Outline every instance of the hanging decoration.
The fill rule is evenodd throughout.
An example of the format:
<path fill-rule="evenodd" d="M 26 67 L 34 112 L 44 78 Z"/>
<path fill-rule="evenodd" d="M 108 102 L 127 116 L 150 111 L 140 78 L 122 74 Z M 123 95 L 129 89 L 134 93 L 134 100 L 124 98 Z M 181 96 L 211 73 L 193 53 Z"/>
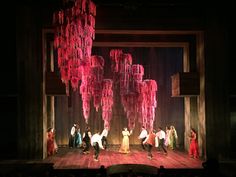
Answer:
<path fill-rule="evenodd" d="M 90 60 L 84 60 L 79 68 L 79 69 L 81 72 L 81 79 L 80 92 L 82 99 L 82 103 L 83 113 L 86 123 L 88 123 L 88 120 L 90 112 L 90 101 L 92 96 L 91 89 L 91 71 Z"/>
<path fill-rule="evenodd" d="M 112 90 L 113 81 L 110 79 L 105 79 L 103 80 L 102 97 L 102 102 L 101 100 L 102 108 L 102 117 L 104 121 L 104 127 L 110 127 L 110 121 L 112 117 L 112 113 L 113 99 L 113 88 Z"/>
<path fill-rule="evenodd" d="M 112 49 L 110 52 L 110 57 L 112 61 L 111 66 L 112 70 L 114 73 L 118 73 L 119 71 L 119 61 L 121 58 L 123 53 L 122 50 L 118 49 Z"/>
<path fill-rule="evenodd" d="M 97 112 L 99 107 L 100 106 L 102 94 L 103 84 L 102 86 L 103 78 L 103 73 L 104 61 L 103 57 L 99 56 L 92 56 L 91 59 L 91 78 L 91 91 L 93 96 L 93 100 L 94 106 L 96 109 Z"/>
<path fill-rule="evenodd" d="M 155 80 L 143 80 L 144 70 L 143 66 L 139 64 L 132 64 L 132 56 L 128 53 L 123 53 L 123 51 L 119 49 L 114 49 L 110 51 L 110 56 L 112 63 L 111 67 L 114 74 L 113 79 L 103 79 L 103 73 L 104 61 L 103 57 L 95 55 L 91 56 L 92 45 L 95 35 L 95 27 L 96 5 L 90 0 L 75 0 L 72 7 L 53 13 L 53 24 L 55 28 L 54 37 L 54 47 L 57 49 L 58 65 L 60 71 L 62 83 L 65 83 L 67 96 L 69 92 L 70 85 L 73 91 L 75 91 L 79 88 L 82 100 L 83 113 L 86 123 L 88 123 L 90 112 L 90 103 L 93 98 L 93 105 L 98 112 L 100 105 L 102 110 L 102 117 L 104 121 L 104 127 L 110 127 L 110 122 L 112 117 L 113 95 L 113 83 L 119 83 L 121 100 L 125 112 L 128 120 L 128 125 L 130 129 L 134 129 L 136 120 L 138 117 L 138 121 L 147 128 L 152 128 L 155 117 L 156 99 L 157 85 Z"/>
<path fill-rule="evenodd" d="M 110 56 L 112 63 L 112 69 L 115 75 L 119 74 L 120 93 L 121 97 L 121 101 L 128 120 L 128 125 L 129 129 L 134 129 L 135 125 L 136 117 L 140 123 L 148 129 L 152 129 L 155 118 L 156 99 L 157 85 L 155 80 L 143 80 L 144 70 L 143 66 L 139 64 L 132 64 L 132 55 L 124 53 L 119 49 L 112 49 L 110 52 Z"/>
<path fill-rule="evenodd" d="M 155 118 L 155 109 L 157 105 L 156 97 L 156 93 L 158 90 L 157 84 L 155 80 L 146 79 L 145 81 L 144 79 L 145 87 L 143 95 L 144 94 L 145 94 L 142 106 L 143 106 L 143 121 L 142 121 L 144 126 L 150 128 L 148 129 L 153 129 L 153 125 Z"/>
<path fill-rule="evenodd" d="M 92 43 L 95 36 L 95 25 L 96 7 L 94 3 L 90 0 L 75 0 L 74 5 L 70 8 L 58 11 L 53 14 L 53 24 L 55 28 L 54 37 L 54 46 L 57 50 L 58 62 L 58 66 L 60 70 L 61 76 L 62 81 L 66 86 L 67 95 L 69 95 L 69 82 L 73 90 L 78 90 L 78 84 L 82 74 L 80 68 L 83 62 L 87 62 L 91 56 Z"/>
<path fill-rule="evenodd" d="M 95 37 L 95 25 L 96 7 L 94 3 L 90 0 L 75 0 L 73 6 L 69 8 L 58 11 L 53 14 L 54 36 L 54 46 L 56 50 L 57 48 L 58 65 L 60 72 L 62 81 L 66 87 L 66 92 L 69 96 L 69 88 L 70 84 L 74 91 L 78 89 L 79 85 L 79 81 L 81 81 L 80 89 L 80 93 L 82 98 L 83 106 L 83 113 L 86 123 L 88 123 L 88 121 L 90 110 L 90 102 L 93 97 L 94 103 L 94 107 L 98 110 L 101 99 L 102 86 L 103 74 L 103 69 L 104 61 L 102 57 L 96 56 L 91 56 L 92 43 Z"/>

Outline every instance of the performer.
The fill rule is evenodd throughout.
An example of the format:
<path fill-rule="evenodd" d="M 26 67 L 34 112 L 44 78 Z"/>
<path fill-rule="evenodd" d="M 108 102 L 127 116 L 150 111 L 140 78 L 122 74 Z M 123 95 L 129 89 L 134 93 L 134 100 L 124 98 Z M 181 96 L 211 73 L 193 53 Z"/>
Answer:
<path fill-rule="evenodd" d="M 71 129 L 70 133 L 69 142 L 69 147 L 71 148 L 75 147 L 75 142 L 76 128 L 76 124 L 74 124 Z"/>
<path fill-rule="evenodd" d="M 94 160 L 97 161 L 98 161 L 99 151 L 100 153 L 100 148 L 103 149 L 105 148 L 102 146 L 102 140 L 101 142 L 102 137 L 100 135 L 99 131 L 95 131 L 97 132 L 91 137 L 91 144 L 94 148 L 95 152 L 94 153 Z"/>
<path fill-rule="evenodd" d="M 92 135 L 90 131 L 90 127 L 88 126 L 87 126 L 85 131 L 83 135 L 83 140 L 85 144 L 85 146 L 83 150 L 84 155 L 85 154 L 88 154 L 89 152 L 90 147 L 90 143 L 91 137 Z"/>
<path fill-rule="evenodd" d="M 197 134 L 195 129 L 191 128 L 191 132 L 189 137 L 190 139 L 189 155 L 190 157 L 194 158 L 198 158 L 199 154 L 198 153 L 198 145 L 197 138 Z"/>
<path fill-rule="evenodd" d="M 53 132 L 54 146 L 54 153 L 57 153 L 58 151 L 58 146 L 56 142 L 56 136 L 55 138 L 56 132 L 56 131 L 53 127 Z"/>
<path fill-rule="evenodd" d="M 166 133 L 165 142 L 165 146 L 168 148 L 170 144 L 170 127 L 168 126 L 166 126 Z"/>
<path fill-rule="evenodd" d="M 81 136 L 80 129 L 79 125 L 77 124 L 75 136 L 75 147 L 80 148 L 82 144 L 82 140 Z"/>
<path fill-rule="evenodd" d="M 148 156 L 146 156 L 150 159 L 152 159 L 153 156 L 151 152 L 152 150 L 152 148 L 155 144 L 155 138 L 156 136 L 155 131 L 151 130 L 149 130 L 149 133 L 146 138 L 143 142 L 143 144 L 147 144 L 147 146 Z"/>
<path fill-rule="evenodd" d="M 105 126 L 104 130 L 103 130 L 101 135 L 102 139 L 102 144 L 105 150 L 106 148 L 107 150 L 107 145 L 108 145 L 107 141 L 108 131 L 109 130 L 108 126 Z"/>
<path fill-rule="evenodd" d="M 145 145 L 143 143 L 145 140 L 148 134 L 147 131 L 144 126 L 142 126 L 142 130 L 139 136 L 138 135 L 138 139 L 142 140 L 141 141 L 141 146 L 144 151 L 145 149 Z"/>
<path fill-rule="evenodd" d="M 48 156 L 52 155 L 56 152 L 55 141 L 54 137 L 55 137 L 54 133 L 54 129 L 53 128 L 49 128 L 47 132 L 47 154 Z"/>
<path fill-rule="evenodd" d="M 169 145 L 172 150 L 176 149 L 177 148 L 178 140 L 177 132 L 174 126 L 170 126 L 169 137 Z"/>
<path fill-rule="evenodd" d="M 130 152 L 129 147 L 129 137 L 132 133 L 132 129 L 131 131 L 127 131 L 129 130 L 125 127 L 123 131 L 122 132 L 123 137 L 121 146 L 119 150 L 119 152 L 124 153 L 129 153 Z"/>
<path fill-rule="evenodd" d="M 160 126 L 158 129 L 158 133 L 157 131 L 156 135 L 158 138 L 159 146 L 158 147 L 160 151 L 160 148 L 163 150 L 165 155 L 167 155 L 167 150 L 166 150 L 164 142 L 165 142 L 165 138 L 166 134 L 165 136 L 165 130 L 164 132 Z"/>

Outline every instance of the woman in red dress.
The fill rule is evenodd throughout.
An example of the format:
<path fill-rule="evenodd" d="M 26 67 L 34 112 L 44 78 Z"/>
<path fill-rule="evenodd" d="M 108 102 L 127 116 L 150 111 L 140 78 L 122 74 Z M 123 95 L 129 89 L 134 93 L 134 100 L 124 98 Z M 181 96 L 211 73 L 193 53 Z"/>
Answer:
<path fill-rule="evenodd" d="M 49 156 L 54 154 L 55 153 L 54 138 L 54 129 L 53 128 L 49 128 L 47 134 L 47 155 Z"/>
<path fill-rule="evenodd" d="M 198 150 L 198 145 L 197 134 L 195 130 L 196 129 L 191 128 L 190 140 L 189 155 L 189 156 L 193 158 L 197 158 L 199 157 Z"/>

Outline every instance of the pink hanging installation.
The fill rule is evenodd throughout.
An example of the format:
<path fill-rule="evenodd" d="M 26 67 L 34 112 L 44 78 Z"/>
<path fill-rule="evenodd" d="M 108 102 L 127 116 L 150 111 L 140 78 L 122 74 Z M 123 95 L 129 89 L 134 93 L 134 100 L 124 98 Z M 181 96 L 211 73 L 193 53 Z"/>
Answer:
<path fill-rule="evenodd" d="M 118 49 L 112 49 L 110 52 L 110 57 L 112 61 L 111 67 L 113 72 L 116 73 L 120 72 L 119 71 L 119 61 L 121 58 L 123 53 L 122 50 Z"/>
<path fill-rule="evenodd" d="M 93 96 L 93 100 L 94 106 L 96 109 L 97 112 L 101 103 L 102 91 L 103 83 L 103 74 L 104 60 L 102 56 L 92 56 L 91 59 L 91 91 Z"/>
<path fill-rule="evenodd" d="M 136 119 L 137 118 L 139 122 L 147 128 L 152 130 L 155 117 L 156 99 L 157 85 L 155 80 L 143 80 L 144 70 L 143 66 L 139 64 L 132 64 L 132 55 L 124 53 L 119 49 L 113 49 L 110 51 L 110 55 L 112 63 L 112 68 L 114 73 L 119 75 L 120 92 L 122 104 L 128 120 L 128 125 L 129 129 L 134 129 L 135 125 Z"/>
<path fill-rule="evenodd" d="M 69 95 L 69 83 L 71 83 L 73 90 L 77 90 L 79 81 L 81 78 L 81 72 L 79 68 L 82 61 L 87 60 L 91 57 L 92 42 L 95 37 L 95 25 L 96 7 L 94 3 L 90 0 L 75 0 L 74 5 L 70 8 L 58 11 L 53 14 L 53 24 L 55 28 L 54 37 L 54 46 L 57 50 L 58 60 L 58 65 L 60 70 L 62 83 L 65 83 L 66 87 L 67 95 Z"/>
<path fill-rule="evenodd" d="M 142 105 L 144 94 L 143 88 L 142 88 L 144 84 L 143 85 L 143 80 L 144 70 L 143 66 L 139 64 L 133 64 L 132 67 L 132 81 L 131 88 L 132 92 L 136 93 L 135 102 L 135 109 L 134 111 L 136 114 L 137 119 L 138 117 L 139 123 L 143 124 L 142 117 L 142 111 L 143 105 Z"/>
<path fill-rule="evenodd" d="M 103 68 L 104 62 L 102 57 L 94 56 L 91 57 L 92 42 L 95 37 L 95 25 L 96 7 L 94 3 L 90 0 L 75 0 L 75 1 L 72 7 L 58 11 L 53 14 L 54 36 L 54 46 L 57 50 L 58 62 L 58 66 L 61 74 L 61 78 L 62 82 L 66 85 L 66 92 L 69 96 L 69 83 L 75 92 L 79 86 L 79 81 L 81 81 L 80 89 L 80 93 L 82 97 L 83 107 L 83 114 L 86 122 L 88 122 L 89 115 L 90 111 L 90 103 L 92 96 L 94 101 L 94 107 L 98 110 L 99 105 L 101 101 L 102 83 L 103 77 Z"/>
<path fill-rule="evenodd" d="M 102 108 L 102 117 L 104 121 L 104 127 L 110 127 L 110 121 L 112 117 L 112 113 L 113 99 L 113 92 L 112 88 L 113 82 L 111 79 L 105 79 L 103 80 L 102 95 L 102 102 L 101 100 Z"/>
<path fill-rule="evenodd" d="M 119 68 L 120 84 L 120 94 L 123 95 L 128 94 L 129 92 L 129 87 L 131 76 L 132 72 L 131 74 L 132 57 L 130 54 L 122 54 L 120 59 L 119 62 Z"/>
<path fill-rule="evenodd" d="M 151 80 L 147 79 L 145 81 L 144 79 L 145 87 L 144 93 L 145 95 L 145 99 L 143 101 L 143 121 L 143 125 L 149 129 L 153 129 L 153 125 L 155 118 L 155 109 L 157 105 L 156 97 L 156 93 L 158 90 L 157 84 L 155 80 Z"/>
<path fill-rule="evenodd" d="M 90 112 L 90 101 L 92 96 L 91 89 L 91 68 L 90 64 L 91 64 L 89 60 L 84 60 L 81 64 L 80 68 L 79 68 L 81 72 L 81 79 L 80 92 L 82 99 L 83 104 L 82 105 L 84 118 L 85 118 L 86 123 L 88 123 L 88 120 Z"/>
<path fill-rule="evenodd" d="M 133 92 L 140 94 L 140 83 L 142 83 L 144 73 L 144 69 L 142 65 L 138 64 L 133 64 L 131 67 L 131 74 L 130 87 L 130 91 Z"/>
<path fill-rule="evenodd" d="M 104 60 L 102 56 L 93 55 L 89 60 L 87 60 L 82 62 L 79 68 L 79 69 L 81 73 L 81 77 L 80 94 L 82 95 L 83 109 L 83 114 L 87 124 L 88 120 L 90 111 L 90 102 L 93 97 L 94 108 L 95 106 L 97 112 L 101 103 L 103 78 L 103 74 Z"/>
<path fill-rule="evenodd" d="M 137 104 L 136 110 L 137 114 L 138 122 L 144 126 L 146 127 L 146 110 L 145 105 L 147 97 L 146 99 L 146 97 L 147 87 L 145 82 L 138 82 L 137 85 L 137 89 L 138 95 L 136 104 Z"/>
<path fill-rule="evenodd" d="M 82 79 L 80 65 L 81 61 L 79 60 L 69 60 L 69 65 L 70 73 L 71 81 L 70 79 L 72 88 L 75 92 L 78 88 L 79 84 L 79 80 L 81 80 Z"/>
<path fill-rule="evenodd" d="M 113 83 L 119 83 L 121 99 L 128 121 L 128 125 L 130 129 L 134 129 L 136 120 L 136 117 L 139 122 L 148 128 L 152 128 L 155 117 L 156 99 L 157 85 L 155 80 L 147 80 L 143 81 L 144 69 L 142 65 L 138 64 L 132 64 L 132 56 L 128 53 L 123 53 L 123 51 L 119 49 L 114 49 L 110 51 L 110 56 L 112 63 L 111 67 L 114 74 L 113 80 L 103 78 L 104 59 L 100 56 L 91 56 L 92 44 L 95 37 L 95 27 L 96 5 L 90 0 L 75 0 L 74 4 L 72 7 L 53 13 L 53 25 L 55 26 L 54 39 L 54 47 L 57 49 L 58 65 L 61 75 L 61 80 L 66 86 L 67 95 L 69 95 L 69 84 L 75 92 L 79 87 L 83 105 L 83 113 L 86 123 L 88 123 L 90 112 L 90 103 L 93 98 L 93 104 L 97 112 L 98 111 L 101 103 L 102 111 L 102 117 L 104 121 L 104 126 L 110 126 L 110 121 L 112 117 L 113 95 Z"/>

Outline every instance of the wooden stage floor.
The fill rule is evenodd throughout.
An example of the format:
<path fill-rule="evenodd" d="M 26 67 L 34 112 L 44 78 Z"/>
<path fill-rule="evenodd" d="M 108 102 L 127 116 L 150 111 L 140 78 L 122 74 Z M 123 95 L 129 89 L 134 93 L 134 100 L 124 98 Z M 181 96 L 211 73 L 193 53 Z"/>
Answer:
<path fill-rule="evenodd" d="M 128 154 L 123 154 L 118 151 L 118 147 L 110 147 L 106 150 L 101 150 L 99 156 L 99 161 L 94 161 L 93 158 L 94 151 L 92 147 L 89 154 L 82 154 L 82 149 L 73 149 L 66 147 L 62 147 L 58 149 L 58 153 L 43 160 L 43 162 L 48 163 L 53 163 L 54 169 L 97 169 L 103 166 L 106 168 L 110 166 L 121 164 L 140 164 L 153 166 L 158 168 L 163 165 L 167 170 L 168 168 L 173 169 L 202 169 L 202 160 L 190 158 L 186 152 L 182 152 L 177 150 L 173 151 L 174 150 L 169 150 L 167 155 L 160 153 L 155 147 L 152 152 L 153 156 L 151 160 L 147 158 L 147 152 L 140 149 L 136 147 L 130 147 L 131 152 Z"/>

